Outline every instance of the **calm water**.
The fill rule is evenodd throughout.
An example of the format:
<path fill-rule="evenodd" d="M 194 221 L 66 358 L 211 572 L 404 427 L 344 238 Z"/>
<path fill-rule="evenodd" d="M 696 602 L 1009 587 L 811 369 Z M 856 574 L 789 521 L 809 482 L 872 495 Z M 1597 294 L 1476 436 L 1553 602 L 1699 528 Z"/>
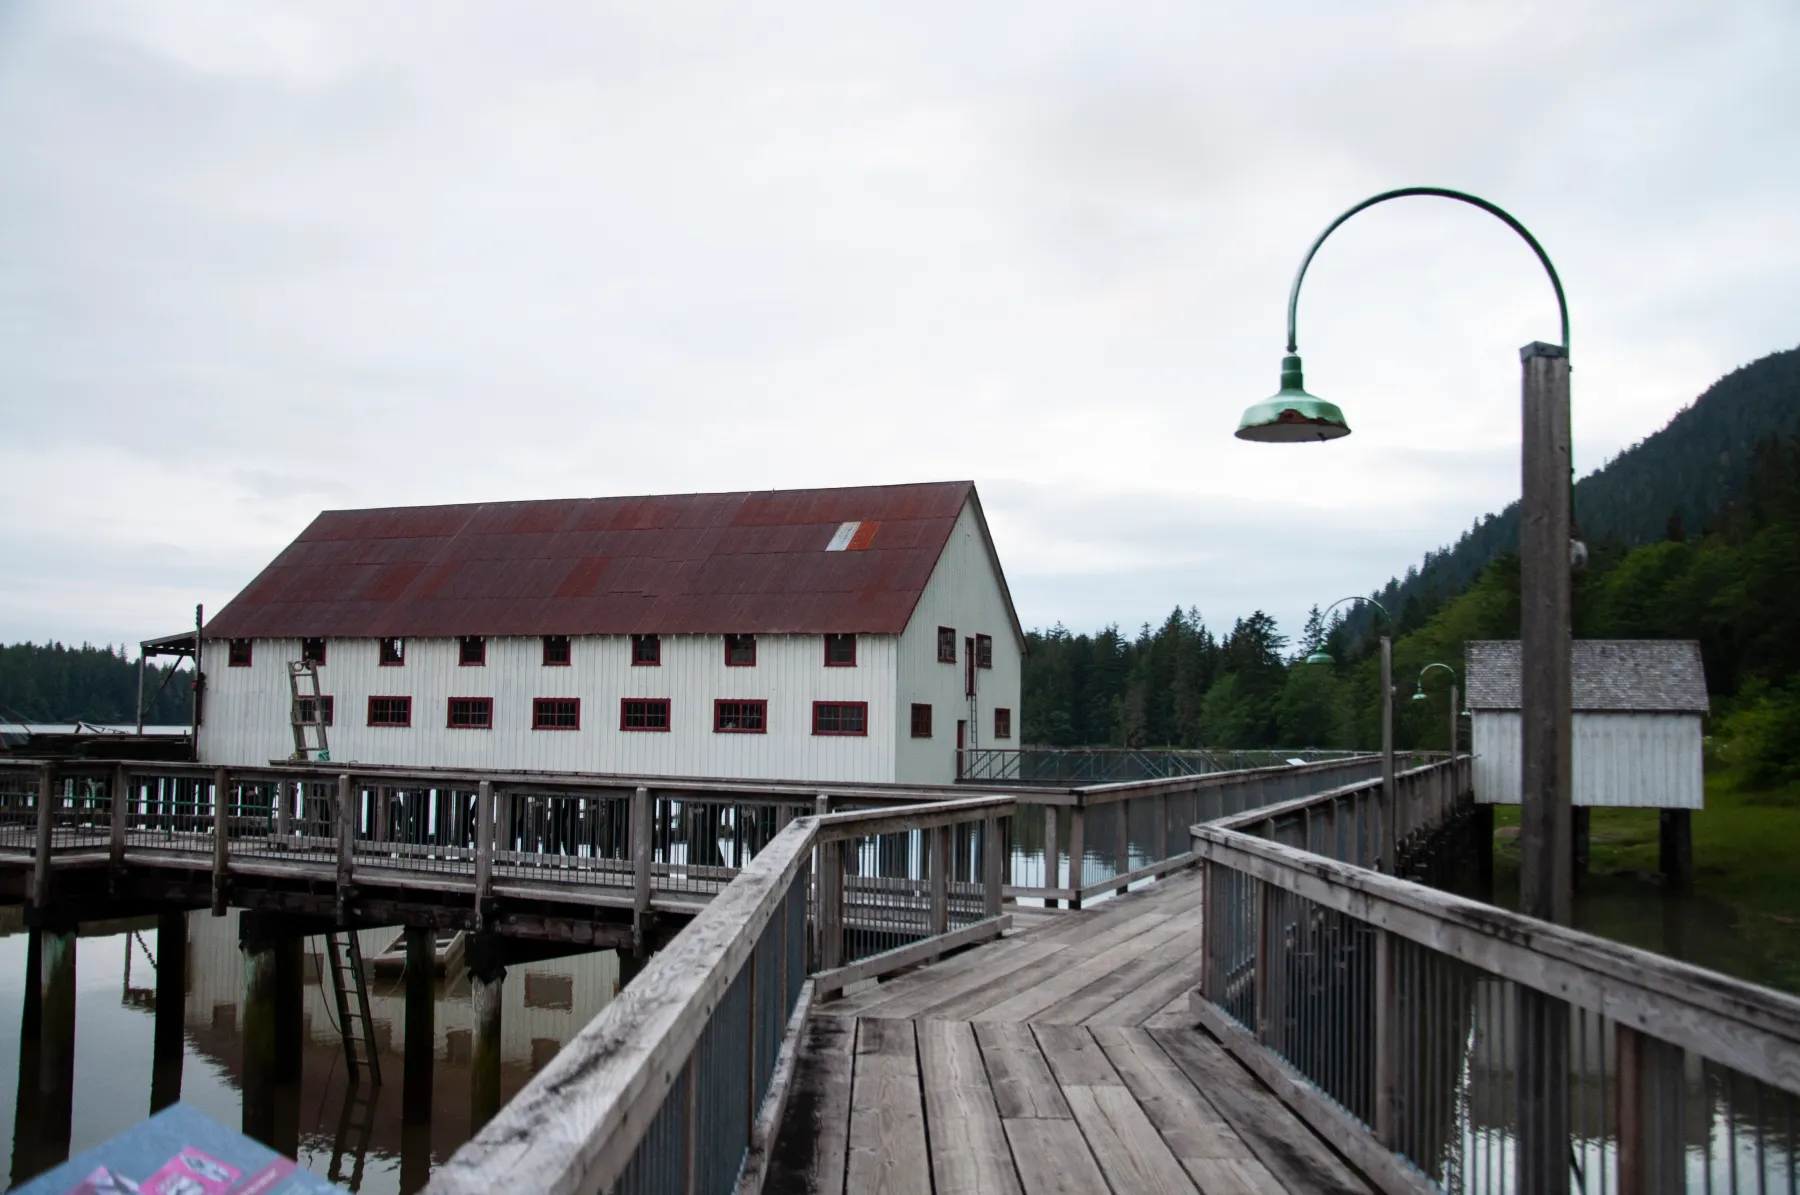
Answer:
<path fill-rule="evenodd" d="M 380 1046 L 384 1085 L 352 1087 L 347 1081 L 329 979 L 317 981 L 324 940 L 309 938 L 304 1003 L 307 1032 L 299 1097 L 299 1163 L 349 1188 L 375 1195 L 412 1191 L 470 1135 L 470 1060 L 473 1022 L 466 977 L 458 967 L 438 983 L 435 1017 L 433 1118 L 429 1128 L 403 1130 L 400 1120 L 404 1008 L 399 975 L 371 975 L 371 1010 Z M 156 936 L 152 920 L 142 930 L 79 938 L 77 950 L 77 1023 L 71 1152 L 79 1152 L 143 1120 L 150 1113 Z M 189 915 L 189 970 L 183 1022 L 186 1045 L 181 1098 L 235 1130 L 242 1122 L 237 1025 L 241 1022 L 242 968 L 235 913 L 219 919 L 202 912 Z M 619 972 L 617 955 L 608 951 L 508 968 L 502 1027 L 503 1095 L 511 1097 L 615 995 Z M 19 931 L 0 935 L 0 1117 L 10 1161 L 16 1112 L 20 1028 L 28 937 Z M 364 931 L 364 954 L 371 960 L 399 930 Z"/>

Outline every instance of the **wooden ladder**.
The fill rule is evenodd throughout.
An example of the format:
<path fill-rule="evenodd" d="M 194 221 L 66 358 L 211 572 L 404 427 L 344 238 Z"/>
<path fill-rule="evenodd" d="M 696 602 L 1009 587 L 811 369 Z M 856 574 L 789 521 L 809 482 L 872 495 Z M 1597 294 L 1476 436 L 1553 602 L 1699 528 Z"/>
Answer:
<path fill-rule="evenodd" d="M 313 661 L 288 661 L 291 697 L 290 718 L 294 742 L 294 760 L 329 762 L 329 751 L 323 701 L 316 666 Z"/>
<path fill-rule="evenodd" d="M 349 1085 L 335 1138 L 327 1175 L 328 1182 L 346 1184 L 352 1193 L 360 1190 L 375 1116 L 377 1087 L 353 1082 Z M 345 1159 L 348 1154 L 351 1169 L 348 1175 L 343 1173 Z"/>
<path fill-rule="evenodd" d="M 366 1067 L 372 1086 L 381 1084 L 378 1048 L 370 1012 L 365 966 L 356 932 L 327 933 L 329 962 L 349 1078 L 352 1084 L 359 1082 L 359 1065 Z"/>

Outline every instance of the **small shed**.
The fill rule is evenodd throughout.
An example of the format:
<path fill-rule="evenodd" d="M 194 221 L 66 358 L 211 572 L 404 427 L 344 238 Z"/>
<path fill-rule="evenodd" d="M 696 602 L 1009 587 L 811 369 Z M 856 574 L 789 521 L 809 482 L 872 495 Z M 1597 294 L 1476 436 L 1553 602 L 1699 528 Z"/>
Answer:
<path fill-rule="evenodd" d="M 1607 806 L 1691 810 L 1703 808 L 1702 719 L 1709 707 L 1699 643 L 1685 640 L 1575 640 L 1572 645 L 1573 716 L 1572 797 L 1575 807 Z M 1518 804 L 1521 799 L 1521 669 L 1519 641 L 1471 641 L 1465 647 L 1467 706 L 1471 716 L 1475 801 L 1484 804 Z"/>

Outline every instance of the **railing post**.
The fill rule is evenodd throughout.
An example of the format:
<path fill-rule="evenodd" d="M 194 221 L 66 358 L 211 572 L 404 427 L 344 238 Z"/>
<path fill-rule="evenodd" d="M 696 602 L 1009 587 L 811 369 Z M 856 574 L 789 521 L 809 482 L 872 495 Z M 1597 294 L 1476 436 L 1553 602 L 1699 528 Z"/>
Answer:
<path fill-rule="evenodd" d="M 929 935 L 941 935 L 947 933 L 949 928 L 948 885 L 951 860 L 951 826 L 942 826 L 926 832 L 931 848 L 929 854 L 930 915 Z"/>
<path fill-rule="evenodd" d="M 1395 939 L 1389 931 L 1376 929 L 1374 933 L 1375 954 L 1373 975 L 1374 1033 L 1373 1053 L 1374 1069 L 1374 1129 L 1378 1140 L 1390 1149 L 1398 1148 L 1397 1099 L 1398 1050 L 1399 1045 L 1395 980 Z"/>
<path fill-rule="evenodd" d="M 1569 1026 L 1570 1008 L 1567 1002 L 1519 984 L 1516 991 L 1517 1007 L 1517 1118 L 1519 1127 L 1516 1148 L 1517 1190 L 1529 1193 L 1559 1191 L 1568 1189 L 1570 1158 Z"/>
<path fill-rule="evenodd" d="M 115 867 L 123 863 L 125 839 L 126 819 L 130 778 L 128 768 L 122 764 L 114 768 L 111 787 L 109 853 L 111 862 Z"/>
<path fill-rule="evenodd" d="M 224 768 L 216 768 L 213 775 L 214 795 L 213 807 L 214 837 L 212 888 L 212 916 L 223 917 L 226 911 L 226 885 L 229 862 L 230 811 L 231 805 L 229 771 Z"/>
<path fill-rule="evenodd" d="M 1155 862 L 1161 862 L 1169 857 L 1168 844 L 1168 819 L 1170 803 L 1170 794 L 1166 791 L 1158 793 L 1153 801 L 1156 814 L 1155 824 L 1151 846 Z"/>
<path fill-rule="evenodd" d="M 1266 1046 L 1271 1044 L 1277 1007 L 1273 991 L 1273 952 L 1275 948 L 1275 886 L 1263 880 L 1253 880 L 1257 897 L 1255 933 L 1256 937 L 1256 953 L 1254 967 L 1255 1001 L 1255 1034 L 1258 1042 Z"/>
<path fill-rule="evenodd" d="M 46 905 L 49 891 L 50 865 L 53 842 L 53 826 L 56 778 L 53 764 L 45 763 L 39 768 L 36 816 L 36 835 L 32 893 L 33 904 L 41 911 Z"/>
<path fill-rule="evenodd" d="M 494 857 L 494 789 L 491 781 L 483 780 L 478 783 L 476 807 L 475 848 L 476 921 L 478 930 L 486 930 L 487 909 L 492 898 L 492 877 Z"/>
<path fill-rule="evenodd" d="M 1201 963 L 1199 989 L 1203 997 L 1217 1004 L 1215 979 L 1219 932 L 1218 916 L 1222 911 L 1219 907 L 1218 892 L 1222 884 L 1218 866 L 1210 862 L 1200 864 L 1202 899 L 1201 911 L 1202 921 Z"/>
<path fill-rule="evenodd" d="M 830 970 L 841 966 L 843 961 L 845 879 L 843 861 L 843 843 L 840 839 L 821 843 L 819 847 L 820 859 L 818 925 L 819 938 L 818 955 L 818 970 Z"/>
<path fill-rule="evenodd" d="M 1003 859 L 1007 852 L 1006 845 L 1002 840 L 1001 821 L 997 816 L 990 814 L 984 819 L 982 833 L 983 891 L 984 898 L 983 915 L 987 920 L 1001 915 L 1003 893 Z"/>
<path fill-rule="evenodd" d="M 1619 1160 L 1619 1195 L 1675 1195 L 1686 1188 L 1683 1160 L 1685 1133 L 1685 1069 L 1681 1049 L 1619 1023 L 1616 1028 L 1618 1081 L 1616 1086 Z"/>
<path fill-rule="evenodd" d="M 355 793 L 351 775 L 341 773 L 338 778 L 334 817 L 337 845 L 337 910 L 340 923 L 344 922 L 351 893 L 354 828 L 351 806 Z"/>
<path fill-rule="evenodd" d="M 1068 808 L 1068 846 L 1070 877 L 1070 888 L 1074 894 L 1069 903 L 1069 909 L 1078 910 L 1082 907 L 1082 891 L 1085 868 L 1085 854 L 1084 833 L 1086 809 L 1079 803 Z"/>
<path fill-rule="evenodd" d="M 284 781 L 276 780 L 271 783 L 271 798 L 275 808 L 275 824 L 274 829 L 277 841 L 284 848 L 291 846 L 289 839 L 291 828 L 291 814 L 292 798 Z M 295 791 L 300 791 L 298 784 Z"/>
<path fill-rule="evenodd" d="M 633 868 L 633 930 L 634 950 L 641 954 L 643 947 L 643 938 L 650 911 L 651 882 L 653 845 L 652 822 L 653 809 L 649 792 L 646 786 L 637 786 L 632 796 L 629 825 Z"/>

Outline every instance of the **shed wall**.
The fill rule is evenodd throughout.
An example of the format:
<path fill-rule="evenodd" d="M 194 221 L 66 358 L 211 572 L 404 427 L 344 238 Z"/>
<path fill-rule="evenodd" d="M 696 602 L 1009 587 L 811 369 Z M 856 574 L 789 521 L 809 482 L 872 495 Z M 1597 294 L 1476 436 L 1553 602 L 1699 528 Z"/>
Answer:
<path fill-rule="evenodd" d="M 1002 585 L 972 504 L 965 505 L 906 628 L 898 640 L 898 696 L 893 723 L 898 764 L 896 780 L 905 783 L 951 783 L 956 778 L 955 757 L 957 721 L 972 721 L 968 746 L 1016 748 L 1021 728 L 1020 692 L 1023 645 L 1014 632 Z M 993 667 L 976 669 L 976 697 L 973 716 L 965 692 L 965 640 L 981 633 L 993 637 Z M 926 740 L 911 737 L 911 704 L 917 702 L 933 706 L 933 735 Z M 936 633 L 941 625 L 956 630 L 957 656 L 955 664 L 938 662 Z M 1012 736 L 1002 741 L 993 737 L 995 707 L 1011 710 Z"/>
<path fill-rule="evenodd" d="M 1573 803 L 1578 806 L 1602 806 L 1700 809 L 1704 806 L 1701 719 L 1695 715 L 1647 713 L 1576 713 L 1573 719 Z M 1518 804 L 1521 791 L 1521 725 L 1518 711 L 1478 711 L 1473 714 L 1474 783 L 1477 802 Z"/>
<path fill-rule="evenodd" d="M 629 636 L 577 637 L 569 666 L 543 666 L 540 637 L 489 638 L 484 666 L 460 666 L 456 639 L 408 639 L 402 667 L 381 667 L 376 639 L 331 639 L 320 674 L 321 690 L 335 698 L 335 723 L 328 732 L 334 762 L 771 779 L 891 781 L 895 778 L 894 744 L 896 636 L 859 635 L 856 667 L 825 667 L 822 635 L 759 635 L 755 667 L 726 667 L 721 635 L 662 636 L 661 666 L 632 666 Z M 288 661 L 300 658 L 298 640 L 257 640 L 251 667 L 228 668 L 226 642 L 209 640 L 204 647 L 208 687 L 199 747 L 203 761 L 249 767 L 290 756 Z M 810 717 L 814 700 L 867 701 L 869 733 L 866 737 L 814 736 Z M 713 732 L 713 701 L 720 698 L 768 700 L 768 731 L 762 735 Z M 670 732 L 621 731 L 620 701 L 627 696 L 670 699 Z M 579 730 L 532 730 L 532 698 L 580 698 Z M 494 726 L 484 730 L 447 728 L 450 697 L 492 697 Z M 366 716 L 370 696 L 411 696 L 412 726 L 405 728 L 370 728 Z"/>

